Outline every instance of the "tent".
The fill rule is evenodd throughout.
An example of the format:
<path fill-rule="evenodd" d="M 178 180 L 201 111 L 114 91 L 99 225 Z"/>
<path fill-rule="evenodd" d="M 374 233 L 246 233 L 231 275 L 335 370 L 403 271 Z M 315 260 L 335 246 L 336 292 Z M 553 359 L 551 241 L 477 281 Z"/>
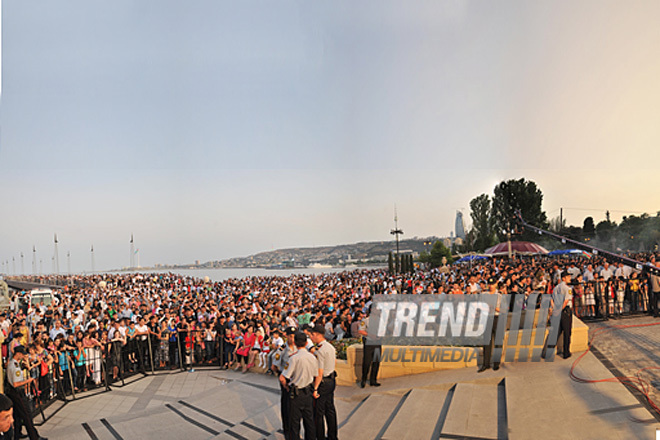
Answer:
<path fill-rule="evenodd" d="M 552 251 L 547 254 L 549 256 L 559 256 L 563 255 L 582 256 L 589 258 L 591 257 L 591 254 L 585 251 L 577 249 L 569 249 L 567 250 L 556 250 Z"/>
<path fill-rule="evenodd" d="M 456 261 L 456 263 L 458 263 L 474 261 L 487 259 L 489 257 L 478 255 L 468 255 L 463 257 Z"/>
<path fill-rule="evenodd" d="M 510 241 L 512 254 L 527 255 L 548 254 L 548 251 L 543 247 L 534 243 L 519 241 Z M 484 253 L 489 255 L 500 256 L 508 255 L 509 251 L 509 246 L 508 242 L 503 242 L 488 249 Z"/>

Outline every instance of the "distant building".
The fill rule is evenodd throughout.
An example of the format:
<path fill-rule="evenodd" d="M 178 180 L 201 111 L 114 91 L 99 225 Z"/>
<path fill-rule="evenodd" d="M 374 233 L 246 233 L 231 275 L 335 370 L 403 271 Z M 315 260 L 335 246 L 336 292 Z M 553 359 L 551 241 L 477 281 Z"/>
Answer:
<path fill-rule="evenodd" d="M 456 238 L 461 238 L 459 239 L 464 240 L 466 236 L 464 223 L 463 218 L 463 214 L 461 211 L 457 211 L 456 213 L 455 228 L 455 234 Z"/>

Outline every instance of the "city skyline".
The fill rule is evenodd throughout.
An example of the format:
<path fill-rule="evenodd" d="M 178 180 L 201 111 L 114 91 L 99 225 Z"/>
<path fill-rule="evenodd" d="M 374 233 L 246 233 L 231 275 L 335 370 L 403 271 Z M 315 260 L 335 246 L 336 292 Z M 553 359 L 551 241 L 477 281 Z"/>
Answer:
<path fill-rule="evenodd" d="M 466 1 L 400 3 L 387 1 L 271 4 L 198 0 L 184 4 L 168 0 L 71 1 L 66 5 L 2 1 L 2 79 L 0 125 L 0 199 L 5 213 L 0 228 L 0 262 L 30 255 L 34 244 L 48 269 L 53 253 L 53 233 L 59 236 L 61 273 L 66 252 L 70 252 L 72 272 L 90 269 L 90 246 L 94 245 L 97 271 L 128 265 L 130 234 L 134 234 L 142 265 L 218 260 L 275 249 L 389 240 L 395 204 L 405 237 L 447 236 L 453 229 L 457 209 L 469 224 L 469 201 L 504 180 L 524 178 L 534 181 L 544 193 L 543 208 L 551 219 L 563 208 L 567 223 L 580 226 L 587 215 L 600 222 L 608 209 L 617 223 L 623 215 L 658 212 L 660 121 L 660 35 L 658 2 L 583 1 L 578 4 L 549 2 L 484 4 Z"/>

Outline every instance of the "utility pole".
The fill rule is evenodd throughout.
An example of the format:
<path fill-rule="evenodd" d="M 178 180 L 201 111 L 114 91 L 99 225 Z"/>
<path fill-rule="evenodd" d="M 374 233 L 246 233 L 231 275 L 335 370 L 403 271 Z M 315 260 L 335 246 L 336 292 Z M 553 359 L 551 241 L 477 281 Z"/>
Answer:
<path fill-rule="evenodd" d="M 33 244 L 33 249 L 32 254 L 33 252 L 32 265 L 32 269 L 33 275 L 35 275 L 37 274 L 36 265 L 36 248 Z"/>
<path fill-rule="evenodd" d="M 396 239 L 396 254 L 395 269 L 395 273 L 398 274 L 400 269 L 399 250 L 399 235 L 403 234 L 404 232 L 398 228 L 398 218 L 396 209 L 396 205 L 395 207 L 395 214 L 394 218 L 395 224 L 395 229 L 391 230 L 391 235 L 395 235 Z"/>
<path fill-rule="evenodd" d="M 16 273 L 16 268 L 15 261 L 15 257 L 12 257 L 13 274 L 15 277 Z"/>
<path fill-rule="evenodd" d="M 560 235 L 562 233 L 563 227 L 563 208 L 560 208 L 560 213 L 559 230 L 557 231 Z"/>
<path fill-rule="evenodd" d="M 59 265 L 58 244 L 57 236 L 55 233 L 54 238 L 55 253 L 54 257 L 55 271 L 56 275 L 59 275 Z"/>
<path fill-rule="evenodd" d="M 94 249 L 92 244 L 91 246 L 91 263 L 92 275 L 95 271 L 95 267 L 94 254 Z"/>
<path fill-rule="evenodd" d="M 25 275 L 24 268 L 24 256 L 23 252 L 20 253 L 21 263 L 21 275 Z"/>
<path fill-rule="evenodd" d="M 70 256 L 70 251 L 67 251 L 67 269 L 68 275 L 71 275 Z"/>
<path fill-rule="evenodd" d="M 130 256 L 129 261 L 130 269 L 132 269 L 135 267 L 134 258 L 135 258 L 134 255 L 135 254 L 134 249 L 134 238 L 132 233 L 131 232 L 130 247 Z"/>
<path fill-rule="evenodd" d="M 43 259 L 40 259 L 40 267 L 39 274 L 40 276 L 43 272 Z"/>

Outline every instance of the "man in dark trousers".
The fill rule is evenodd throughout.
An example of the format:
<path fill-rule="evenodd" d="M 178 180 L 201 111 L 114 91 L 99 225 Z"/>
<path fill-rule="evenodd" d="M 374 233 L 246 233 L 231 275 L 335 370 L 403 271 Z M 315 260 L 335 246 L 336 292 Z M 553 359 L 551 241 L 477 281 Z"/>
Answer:
<path fill-rule="evenodd" d="M 19 345 L 14 350 L 14 358 L 8 363 L 7 370 L 7 385 L 6 389 L 7 395 L 12 401 L 13 405 L 15 422 L 14 439 L 19 440 L 22 426 L 25 426 L 30 440 L 46 440 L 40 436 L 34 426 L 31 413 L 26 405 L 27 399 L 25 387 L 33 383 L 34 379 L 25 377 L 26 375 L 20 364 L 23 359 L 27 354 L 25 347 Z"/>
<path fill-rule="evenodd" d="M 655 317 L 660 317 L 660 311 L 658 307 L 658 301 L 660 298 L 660 276 L 650 274 L 649 279 L 648 285 L 649 299 L 649 312 Z M 660 262 L 655 262 L 655 258 L 652 259 L 650 264 L 660 267 Z"/>
<path fill-rule="evenodd" d="M 553 309 L 557 307 L 561 308 L 561 318 L 557 342 L 563 334 L 563 358 L 566 359 L 571 357 L 570 347 L 572 327 L 572 291 L 568 284 L 571 280 L 571 276 L 569 272 L 565 271 L 561 273 L 561 282 L 554 289 L 552 295 L 552 304 Z"/>
<path fill-rule="evenodd" d="M 271 368 L 277 377 L 288 367 L 290 356 L 297 351 L 294 338 L 296 333 L 296 328 L 292 326 L 286 328 L 286 342 L 277 349 L 273 357 L 273 363 Z M 289 391 L 285 384 L 280 383 L 281 391 L 281 410 L 282 428 L 285 439 L 289 440 L 290 427 L 289 418 L 290 420 L 289 412 L 290 400 Z"/>
<path fill-rule="evenodd" d="M 220 369 L 225 369 L 224 365 L 226 364 L 225 357 L 226 357 L 225 350 L 226 349 L 224 341 L 225 334 L 228 327 L 226 322 L 226 318 L 224 314 L 221 314 L 218 318 L 215 329 L 216 331 L 216 341 L 217 347 L 216 354 L 218 358 L 218 362 Z"/>
<path fill-rule="evenodd" d="M 300 440 L 300 422 L 302 418 L 306 440 L 316 440 L 316 434 L 314 420 L 313 397 L 313 386 L 314 378 L 318 373 L 318 360 L 306 349 L 307 337 L 302 331 L 295 334 L 295 344 L 298 350 L 290 356 L 289 363 L 280 376 L 280 383 L 290 392 L 289 440 Z"/>
<path fill-rule="evenodd" d="M 493 278 L 489 283 L 489 290 L 488 294 L 493 294 L 497 296 L 496 306 L 495 311 L 490 339 L 488 345 L 483 346 L 483 363 L 477 371 L 480 373 L 491 367 L 491 360 L 493 361 L 493 370 L 497 370 L 500 368 L 501 356 L 501 351 L 498 358 L 494 359 L 491 359 L 492 355 L 495 335 L 497 330 L 498 322 L 500 313 L 501 295 L 498 291 L 498 282 Z M 506 314 L 504 314 L 502 319 L 506 319 Z"/>
<path fill-rule="evenodd" d="M 314 354 L 318 361 L 318 373 L 314 381 L 315 417 L 316 433 L 317 439 L 326 439 L 325 430 L 325 426 L 327 423 L 327 440 L 337 440 L 337 419 L 334 401 L 335 382 L 336 374 L 335 370 L 336 350 L 325 338 L 325 327 L 320 324 L 316 324 L 311 330 L 311 338 L 316 347 Z"/>
<path fill-rule="evenodd" d="M 377 387 L 381 385 L 377 381 L 377 377 L 380 364 L 380 357 L 382 346 L 368 343 L 367 339 L 368 333 L 368 327 L 369 317 L 367 316 L 361 320 L 358 329 L 358 335 L 362 337 L 363 347 L 362 376 L 360 384 L 360 388 L 364 388 L 368 376 L 370 385 Z M 371 308 L 369 307 L 369 313 Z"/>

